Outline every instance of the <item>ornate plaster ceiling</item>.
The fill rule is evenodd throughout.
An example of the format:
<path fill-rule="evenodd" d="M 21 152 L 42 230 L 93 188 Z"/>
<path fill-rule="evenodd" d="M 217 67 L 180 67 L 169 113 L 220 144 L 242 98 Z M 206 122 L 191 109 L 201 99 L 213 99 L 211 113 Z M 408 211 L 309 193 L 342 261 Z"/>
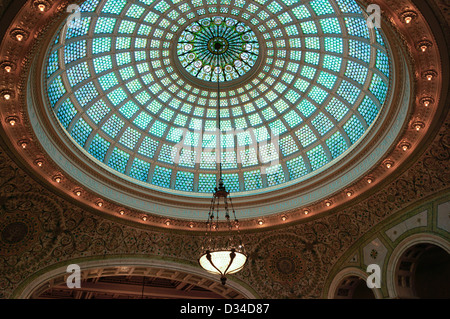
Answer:
<path fill-rule="evenodd" d="M 208 121 L 212 130 L 217 124 L 215 82 L 193 76 L 180 59 L 180 37 L 192 24 L 206 17 L 232 17 L 253 31 L 258 43 L 256 62 L 237 78 L 224 79 L 226 64 L 219 82 L 223 88 L 220 101 L 221 123 L 232 128 L 241 121 L 242 129 L 278 132 L 279 152 L 275 158 L 245 162 L 240 154 L 239 142 L 251 147 L 250 139 L 226 136 L 220 140 L 229 152 L 224 154 L 225 185 L 231 190 L 243 226 L 251 228 L 299 220 L 329 211 L 370 190 L 399 167 L 423 137 L 433 116 L 439 93 L 439 55 L 423 18 L 416 14 L 411 25 L 404 22 L 405 8 L 390 9 L 383 5 L 382 29 L 367 29 L 365 5 L 351 1 L 316 1 L 306 3 L 275 1 L 266 7 L 263 3 L 238 1 L 174 3 L 166 6 L 167 2 L 80 2 L 85 14 L 80 27 L 64 32 L 67 4 L 57 5 L 36 1 L 22 9 L 30 22 L 13 22 L 4 41 L 2 70 L 10 78 L 18 75 L 21 87 L 2 86 L 4 127 L 17 152 L 25 152 L 23 158 L 42 178 L 73 199 L 93 209 L 127 219 L 165 227 L 198 228 L 209 206 L 210 186 L 216 179 L 215 165 L 201 167 L 203 147 L 197 156 L 179 154 L 178 160 L 201 159 L 190 166 L 170 159 L 175 145 L 198 146 L 200 140 L 193 133 L 190 140 L 178 140 L 180 129 L 204 128 Z M 27 55 L 34 33 L 40 34 L 41 53 L 20 66 L 14 62 Z M 256 134 L 249 137 L 260 138 L 268 152 L 258 152 L 259 158 L 273 154 L 274 138 Z M 412 38 L 405 35 L 406 28 L 414 28 L 421 36 Z M 411 69 L 411 58 L 426 62 Z M 39 11 L 38 3 L 45 3 L 45 10 Z M 176 124 L 176 118 L 184 118 L 183 124 Z M 412 85 L 404 79 L 417 78 Z M 29 25 L 31 21 L 38 23 L 34 29 Z M 260 118 L 259 125 L 249 119 Z"/>

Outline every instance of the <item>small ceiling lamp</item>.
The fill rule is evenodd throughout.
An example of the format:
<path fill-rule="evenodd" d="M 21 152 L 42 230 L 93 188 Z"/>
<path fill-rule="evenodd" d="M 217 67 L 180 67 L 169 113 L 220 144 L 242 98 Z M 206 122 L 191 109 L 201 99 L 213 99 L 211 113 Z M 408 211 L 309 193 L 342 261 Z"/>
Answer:
<path fill-rule="evenodd" d="M 402 150 L 406 152 L 408 150 L 411 148 L 411 144 L 407 142 L 403 141 L 405 142 L 403 142 L 399 145 Z"/>
<path fill-rule="evenodd" d="M 430 97 L 425 97 L 420 100 L 422 101 L 420 101 L 423 106 L 428 107 L 432 104 L 434 103 L 434 99 Z"/>
<path fill-rule="evenodd" d="M 26 140 L 20 140 L 18 143 L 18 145 L 24 149 L 26 149 L 28 145 L 28 141 Z"/>
<path fill-rule="evenodd" d="M 422 40 L 424 41 L 420 41 L 417 46 L 420 51 L 425 52 L 433 45 L 432 42 L 431 42 L 427 40 Z"/>
<path fill-rule="evenodd" d="M 384 163 L 385 167 L 388 169 L 392 168 L 394 164 L 394 162 L 390 160 L 386 160 Z"/>
<path fill-rule="evenodd" d="M 28 33 L 24 30 L 20 28 L 14 28 L 10 33 L 11 37 L 16 40 L 16 41 L 21 42 L 27 39 L 28 35 Z"/>
<path fill-rule="evenodd" d="M 433 80 L 437 75 L 437 72 L 433 70 L 428 70 L 423 73 L 423 77 L 427 79 L 429 81 Z"/>
<path fill-rule="evenodd" d="M 42 167 L 44 164 L 44 160 L 42 159 L 37 159 L 35 162 L 35 163 L 38 167 Z"/>
<path fill-rule="evenodd" d="M 62 182 L 62 176 L 58 175 L 57 175 L 56 176 L 55 175 L 53 179 L 57 184 L 58 182 L 58 184 Z"/>
<path fill-rule="evenodd" d="M 48 1 L 42 0 L 36 0 L 33 2 L 33 6 L 40 12 L 46 12 L 50 7 L 50 5 Z"/>
<path fill-rule="evenodd" d="M 6 101 L 8 101 L 13 97 L 13 93 L 11 91 L 7 90 L 4 90 L 0 92 L 1 97 Z"/>
<path fill-rule="evenodd" d="M 13 116 L 6 118 L 6 122 L 10 124 L 11 126 L 15 126 L 19 121 L 19 119 L 17 117 Z"/>
<path fill-rule="evenodd" d="M 425 127 L 425 124 L 423 122 L 417 121 L 418 122 L 414 122 L 412 126 L 413 126 L 413 128 L 417 131 L 419 131 Z"/>
<path fill-rule="evenodd" d="M 0 64 L 0 68 L 4 70 L 7 73 L 11 73 L 14 69 L 15 65 L 12 63 L 8 61 L 6 61 Z"/>
<path fill-rule="evenodd" d="M 413 19 L 417 17 L 417 15 L 414 11 L 410 11 L 410 10 L 402 13 L 401 17 L 406 24 L 410 24 L 411 23 Z"/>
<path fill-rule="evenodd" d="M 222 174 L 221 146 L 219 141 L 219 168 L 218 185 L 214 190 L 213 196 L 208 214 L 208 218 L 206 224 L 206 235 L 202 249 L 203 251 L 199 259 L 200 266 L 207 271 L 214 274 L 220 275 L 220 280 L 224 286 L 227 280 L 226 275 L 236 273 L 243 269 L 246 263 L 247 259 L 242 242 L 240 238 L 239 225 L 231 199 L 230 194 L 226 189 L 223 181 Z M 219 65 L 220 55 L 216 53 L 228 50 L 228 48 L 223 48 L 223 44 L 218 36 L 211 47 L 212 53 L 216 55 L 217 66 L 213 69 L 217 76 L 217 83 L 218 87 L 217 98 L 217 117 L 219 140 L 220 141 L 221 128 L 220 117 L 220 80 L 221 68 Z M 223 210 L 226 228 L 226 232 L 224 236 L 219 236 L 217 233 L 220 227 L 219 221 L 221 217 L 220 209 Z M 230 208 L 233 215 L 233 221 L 230 216 Z"/>

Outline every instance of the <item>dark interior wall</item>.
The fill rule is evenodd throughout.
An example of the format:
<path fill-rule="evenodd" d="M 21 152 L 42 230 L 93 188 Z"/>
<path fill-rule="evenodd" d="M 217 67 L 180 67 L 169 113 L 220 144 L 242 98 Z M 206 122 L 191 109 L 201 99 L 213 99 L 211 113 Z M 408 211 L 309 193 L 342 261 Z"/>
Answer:
<path fill-rule="evenodd" d="M 441 248 L 434 246 L 423 253 L 417 263 L 417 267 L 415 273 L 415 286 L 417 297 L 428 299 L 450 299 L 450 254 L 449 254 Z"/>

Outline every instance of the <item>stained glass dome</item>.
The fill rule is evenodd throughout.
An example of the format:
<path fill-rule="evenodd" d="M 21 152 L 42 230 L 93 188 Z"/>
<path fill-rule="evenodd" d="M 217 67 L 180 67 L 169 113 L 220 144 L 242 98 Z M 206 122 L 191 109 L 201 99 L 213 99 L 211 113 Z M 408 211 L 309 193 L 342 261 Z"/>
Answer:
<path fill-rule="evenodd" d="M 85 155 L 119 175 L 159 191 L 169 190 L 189 194 L 194 192 L 210 197 L 217 179 L 217 146 L 221 146 L 224 183 L 228 190 L 241 196 L 276 189 L 308 179 L 345 158 L 367 133 L 383 109 L 389 91 L 390 75 L 390 54 L 383 36 L 378 29 L 369 29 L 366 22 L 367 14 L 354 0 L 318 0 L 308 1 L 286 0 L 134 0 L 89 0 L 80 5 L 80 21 L 63 25 L 49 48 L 44 79 L 46 84 L 49 108 L 72 142 L 82 148 Z M 225 84 L 217 97 L 217 76 Z M 218 63 L 221 69 L 216 74 L 208 68 Z M 217 135 L 218 115 L 223 133 Z"/>
<path fill-rule="evenodd" d="M 182 65 L 192 76 L 206 81 L 217 82 L 222 82 L 234 80 L 246 74 L 254 65 L 258 57 L 259 49 L 259 45 L 256 36 L 250 28 L 243 23 L 232 18 L 228 18 L 217 16 L 202 19 L 193 23 L 183 31 L 178 41 L 178 57 Z"/>

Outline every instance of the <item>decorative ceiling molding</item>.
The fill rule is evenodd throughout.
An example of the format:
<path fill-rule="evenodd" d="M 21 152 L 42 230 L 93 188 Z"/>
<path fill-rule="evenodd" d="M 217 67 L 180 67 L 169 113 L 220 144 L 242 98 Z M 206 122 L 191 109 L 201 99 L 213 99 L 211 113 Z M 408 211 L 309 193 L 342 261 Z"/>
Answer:
<path fill-rule="evenodd" d="M 27 81 L 33 57 L 43 44 L 42 38 L 64 17 L 68 2 L 48 2 L 49 8 L 44 13 L 29 4 L 25 5 L 9 29 L 9 37 L 5 37 L 2 43 L 0 54 L 2 62 L 13 64 L 12 68 L 0 70 L 6 76 L 0 84 L 0 88 L 11 93 L 6 101 L 3 94 L 1 103 L 2 135 L 8 141 L 9 147 L 16 157 L 37 174 L 41 180 L 54 185 L 58 192 L 66 193 L 66 197 L 76 200 L 80 200 L 83 205 L 107 215 L 120 216 L 127 220 L 143 224 L 167 228 L 166 217 L 126 207 L 119 203 L 111 202 L 98 196 L 93 190 L 83 190 L 80 197 L 74 195 L 73 190 L 80 187 L 74 179 L 61 173 L 61 168 L 55 167 L 53 162 L 44 151 L 30 125 L 26 108 L 28 90 Z M 434 121 L 440 120 L 434 117 L 445 108 L 440 99 L 441 69 L 439 53 L 436 46 L 427 47 L 426 53 L 418 49 L 417 39 L 434 42 L 434 38 L 425 18 L 418 11 L 410 25 L 401 20 L 402 14 L 406 9 L 417 10 L 409 1 L 378 1 L 383 11 L 383 16 L 391 25 L 405 44 L 411 59 L 410 66 L 414 71 L 414 92 L 415 106 L 411 113 L 408 126 L 404 128 L 403 135 L 398 141 L 398 147 L 393 146 L 390 153 L 384 157 L 394 162 L 393 169 L 388 170 L 380 164 L 367 173 L 374 177 L 373 182 L 369 186 L 365 176 L 336 193 L 309 204 L 307 208 L 310 213 L 306 216 L 302 202 L 296 203 L 300 207 L 265 217 L 264 227 L 303 221 L 346 205 L 354 198 L 366 193 L 370 194 L 382 186 L 381 181 L 389 180 L 394 171 L 401 172 L 401 164 L 413 155 L 415 149 L 423 140 Z M 185 220 L 181 218 L 172 218 L 170 228 L 202 230 L 203 224 L 197 221 Z M 256 219 L 241 220 L 243 229 L 261 228 Z M 267 205 L 274 198 L 268 197 L 254 199 L 261 200 L 262 205 Z M 430 71 L 437 75 L 429 80 L 421 76 Z M 246 205 L 236 200 L 236 208 L 244 210 Z M 56 174 L 63 176 L 59 183 L 54 182 Z M 101 208 L 95 204 L 102 198 L 104 204 Z M 289 194 L 278 194 L 278 198 L 289 197 Z M 198 208 L 207 205 L 197 201 Z M 411 145 L 405 150 L 401 149 L 404 144 Z M 142 216 L 148 215 L 147 221 L 143 222 Z M 174 198 L 169 196 L 166 200 L 170 203 Z M 332 206 L 324 205 L 327 199 Z M 15 117 L 16 121 L 12 124 L 11 117 Z M 17 34 L 23 35 L 19 42 Z M 351 189 L 352 193 L 350 197 L 346 195 Z M 426 107 L 424 101 L 429 101 Z M 118 214 L 124 212 L 123 216 Z"/>

